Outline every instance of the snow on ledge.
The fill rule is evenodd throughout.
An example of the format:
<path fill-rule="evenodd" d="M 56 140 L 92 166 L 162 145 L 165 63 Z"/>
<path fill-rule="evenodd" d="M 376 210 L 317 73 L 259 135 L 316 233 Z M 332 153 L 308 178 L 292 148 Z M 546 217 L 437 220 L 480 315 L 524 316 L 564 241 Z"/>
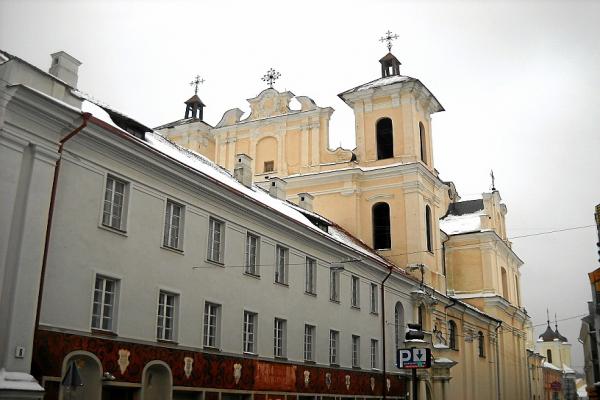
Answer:
<path fill-rule="evenodd" d="M 0 390 L 7 390 L 30 391 L 43 392 L 44 390 L 33 377 L 29 374 L 21 372 L 11 372 L 1 369 L 0 372 Z"/>
<path fill-rule="evenodd" d="M 473 213 L 457 216 L 453 215 L 449 215 L 440 221 L 440 229 L 444 231 L 446 234 L 451 235 L 470 232 L 479 232 L 482 230 L 481 221 L 481 216 L 486 214 L 482 209 Z"/>

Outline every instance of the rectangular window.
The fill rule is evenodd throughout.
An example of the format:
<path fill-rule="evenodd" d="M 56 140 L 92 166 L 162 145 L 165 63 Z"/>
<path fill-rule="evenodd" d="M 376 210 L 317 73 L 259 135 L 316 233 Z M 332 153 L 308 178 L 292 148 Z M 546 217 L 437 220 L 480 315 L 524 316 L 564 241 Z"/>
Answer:
<path fill-rule="evenodd" d="M 329 339 L 329 360 L 330 364 L 334 365 L 338 365 L 339 361 L 338 359 L 339 349 L 339 332 L 334 330 L 330 330 Z"/>
<path fill-rule="evenodd" d="M 164 238 L 163 245 L 171 248 L 180 250 L 182 249 L 184 208 L 182 205 L 175 203 L 168 199 L 167 202 L 165 215 Z"/>
<path fill-rule="evenodd" d="M 305 292 L 311 294 L 316 294 L 316 264 L 317 266 L 316 260 L 306 257 L 305 284 Z"/>
<path fill-rule="evenodd" d="M 352 367 L 356 368 L 360 368 L 360 336 L 354 335 L 352 335 Z"/>
<path fill-rule="evenodd" d="M 175 337 L 175 325 L 177 301 L 177 295 L 161 290 L 159 294 L 158 310 L 157 315 L 157 339 L 174 341 Z"/>
<path fill-rule="evenodd" d="M 125 215 L 127 183 L 111 176 L 107 176 L 103 209 L 102 224 L 105 226 L 120 230 L 125 230 Z"/>
<path fill-rule="evenodd" d="M 259 245 L 259 237 L 249 233 L 247 233 L 246 240 L 246 250 L 245 273 L 253 275 L 259 275 L 258 269 Z"/>
<path fill-rule="evenodd" d="M 276 248 L 276 259 L 275 278 L 275 282 L 282 284 L 288 284 L 288 264 L 289 250 L 286 248 L 278 245 Z"/>
<path fill-rule="evenodd" d="M 221 306 L 217 304 L 207 302 L 205 303 L 204 318 L 204 338 L 203 343 L 204 347 L 219 348 L 220 343 L 220 318 Z"/>
<path fill-rule="evenodd" d="M 378 314 L 378 289 L 377 284 L 371 282 L 370 287 L 370 312 L 374 314 Z"/>
<path fill-rule="evenodd" d="M 209 231 L 208 254 L 207 256 L 208 260 L 213 261 L 219 263 L 223 263 L 224 237 L 224 223 L 211 217 L 209 219 Z"/>
<path fill-rule="evenodd" d="M 282 319 L 276 318 L 274 320 L 274 357 L 286 357 L 286 321 Z"/>
<path fill-rule="evenodd" d="M 340 298 L 340 271 L 338 270 L 333 267 L 331 268 L 330 269 L 330 300 L 337 302 L 339 302 Z"/>
<path fill-rule="evenodd" d="M 360 306 L 360 286 L 359 278 L 356 276 L 352 276 L 351 279 L 351 306 L 359 308 Z"/>
<path fill-rule="evenodd" d="M 379 367 L 378 362 L 378 340 L 374 339 L 371 339 L 370 350 L 371 367 L 372 369 L 376 369 Z"/>
<path fill-rule="evenodd" d="M 264 164 L 263 172 L 273 172 L 274 170 L 274 161 L 265 161 Z"/>
<path fill-rule="evenodd" d="M 93 299 L 92 324 L 92 328 L 110 331 L 114 331 L 114 319 L 117 296 L 117 280 L 107 278 L 100 276 L 96 276 Z"/>
<path fill-rule="evenodd" d="M 249 311 L 244 311 L 243 336 L 243 351 L 246 353 L 256 353 L 256 343 L 257 321 L 257 314 Z"/>
<path fill-rule="evenodd" d="M 304 361 L 314 361 L 315 336 L 316 327 L 312 325 L 306 324 L 304 331 Z"/>

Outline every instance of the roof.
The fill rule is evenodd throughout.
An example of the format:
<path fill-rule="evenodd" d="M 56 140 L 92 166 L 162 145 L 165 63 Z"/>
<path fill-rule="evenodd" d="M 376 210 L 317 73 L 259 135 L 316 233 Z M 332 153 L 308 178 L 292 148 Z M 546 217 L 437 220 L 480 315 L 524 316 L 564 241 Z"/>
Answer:
<path fill-rule="evenodd" d="M 355 87 L 351 89 L 344 91 L 337 96 L 341 97 L 346 94 L 362 91 L 364 90 L 376 88 L 402 82 L 418 81 L 417 79 L 406 76 L 400 75 L 392 75 L 392 76 L 380 78 Z"/>
<path fill-rule="evenodd" d="M 559 333 L 557 326 L 554 332 L 556 336 L 559 340 L 559 341 L 564 342 L 568 342 L 568 339 L 564 336 Z"/>
<path fill-rule="evenodd" d="M 379 60 L 380 62 L 385 61 L 395 61 L 399 63 L 397 64 L 401 64 L 399 60 L 390 52 L 389 51 L 386 55 Z"/>
<path fill-rule="evenodd" d="M 470 200 L 451 203 L 448 210 L 448 215 L 452 215 L 459 216 L 467 214 L 471 214 L 484 209 L 483 199 L 473 199 L 475 200 Z"/>
<path fill-rule="evenodd" d="M 205 105 L 202 101 L 197 95 L 198 94 L 194 94 L 192 97 L 184 102 L 186 104 L 195 104 L 193 103 L 200 104 L 201 106 L 205 106 Z"/>
<path fill-rule="evenodd" d="M 444 231 L 446 234 L 451 235 L 475 232 L 482 232 L 481 220 L 481 216 L 485 215 L 483 199 L 475 199 L 466 201 L 451 203 L 448 209 L 447 215 L 440 220 L 440 229 Z"/>
<path fill-rule="evenodd" d="M 8 60 L 15 60 L 19 62 L 28 66 L 38 72 L 72 89 L 72 86 L 66 82 L 55 76 L 46 71 L 45 71 L 26 61 L 5 51 L 0 49 L 0 55 L 1 55 Z"/>
<path fill-rule="evenodd" d="M 549 322 L 548 325 L 546 329 L 539 337 L 543 342 L 551 342 L 558 338 L 555 333 L 550 326 Z"/>
<path fill-rule="evenodd" d="M 191 118 L 186 118 L 178 120 L 161 125 L 154 128 L 154 130 L 160 130 L 169 128 L 173 128 L 176 126 L 178 126 L 192 123 L 196 123 L 198 122 L 206 125 L 210 128 L 214 128 L 212 126 L 204 121 L 197 118 L 193 118 L 189 117 Z"/>

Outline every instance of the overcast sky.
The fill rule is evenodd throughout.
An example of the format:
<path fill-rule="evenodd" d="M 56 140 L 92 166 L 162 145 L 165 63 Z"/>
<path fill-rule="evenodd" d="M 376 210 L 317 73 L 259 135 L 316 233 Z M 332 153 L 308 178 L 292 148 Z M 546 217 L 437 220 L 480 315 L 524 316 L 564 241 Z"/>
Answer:
<path fill-rule="evenodd" d="M 266 87 L 260 78 L 271 66 L 283 74 L 274 87 L 313 98 L 319 106 L 331 106 L 336 110 L 331 119 L 331 146 L 354 147 L 353 113 L 336 94 L 380 76 L 378 60 L 388 51 L 378 40 L 389 29 L 400 36 L 392 50 L 402 63 L 401 73 L 420 79 L 448 111 L 433 115 L 434 162 L 443 179 L 454 181 L 464 199 L 490 189 L 489 170 L 494 169 L 496 184 L 508 208 L 507 223 L 510 237 L 592 225 L 594 205 L 600 202 L 600 1 L 592 1 L 362 1 L 255 1 L 84 1 L 0 0 L 0 47 L 47 71 L 51 53 L 63 49 L 81 61 L 79 88 L 151 127 L 184 117 L 184 101 L 194 93 L 188 84 L 197 73 L 206 80 L 198 92 L 205 105 L 205 121 L 215 125 L 226 110 L 237 107 L 248 112 L 247 100 Z M 589 227 L 565 232 L 513 239 L 514 249 L 523 260 L 522 285 L 524 303 L 535 324 L 545 324 L 546 306 L 561 319 L 584 314 L 591 295 L 586 273 L 598 267 L 595 228 Z M 573 343 L 574 367 L 580 371 L 583 364 L 581 345 L 577 341 L 581 319 L 573 318 L 558 323 L 562 334 Z"/>

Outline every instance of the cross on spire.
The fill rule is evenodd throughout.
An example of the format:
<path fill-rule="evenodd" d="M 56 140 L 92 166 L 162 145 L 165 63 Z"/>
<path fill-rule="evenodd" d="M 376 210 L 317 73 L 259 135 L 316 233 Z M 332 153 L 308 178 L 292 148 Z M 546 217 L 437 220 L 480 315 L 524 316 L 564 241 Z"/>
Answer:
<path fill-rule="evenodd" d="M 195 94 L 197 95 L 199 83 L 200 85 L 206 81 L 198 75 L 197 74 L 193 81 L 189 82 L 191 86 L 195 86 Z"/>
<path fill-rule="evenodd" d="M 269 85 L 269 88 L 273 88 L 274 81 L 280 78 L 281 74 L 272 68 L 270 68 L 267 72 L 261 79 Z"/>
<path fill-rule="evenodd" d="M 495 182 L 495 177 L 492 169 L 490 172 L 490 173 L 492 184 L 491 190 L 494 191 L 496 191 Z"/>
<path fill-rule="evenodd" d="M 398 36 L 397 34 L 393 34 L 389 29 L 385 34 L 385 36 L 381 37 L 380 40 L 382 42 L 387 42 L 387 45 L 386 43 L 389 52 L 391 52 L 392 44 L 392 40 L 394 40 L 398 38 Z"/>

